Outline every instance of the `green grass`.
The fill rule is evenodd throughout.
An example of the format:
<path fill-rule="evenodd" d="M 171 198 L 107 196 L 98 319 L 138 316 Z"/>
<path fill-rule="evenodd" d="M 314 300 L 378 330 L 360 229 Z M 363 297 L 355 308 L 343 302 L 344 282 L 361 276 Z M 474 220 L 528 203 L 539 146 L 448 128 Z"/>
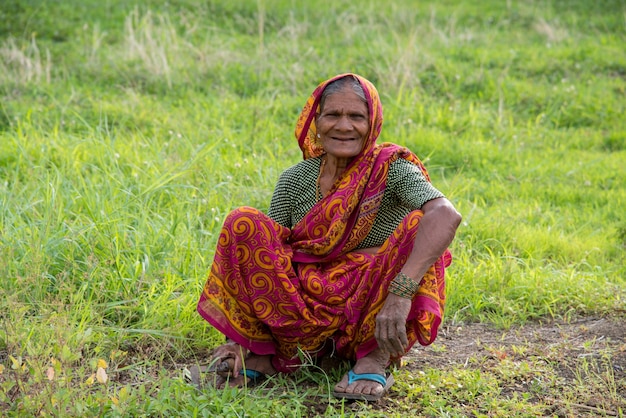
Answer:
<path fill-rule="evenodd" d="M 454 262 L 449 271 L 447 321 L 485 321 L 505 327 L 540 318 L 568 319 L 581 315 L 606 315 L 626 307 L 626 70 L 626 4 L 623 0 L 434 2 L 298 1 L 63 1 L 7 0 L 2 5 L 0 35 L 0 290 L 0 407 L 9 415 L 63 415 L 306 416 L 312 413 L 305 394 L 288 379 L 269 396 L 231 392 L 198 393 L 182 382 L 176 365 L 205 355 L 221 338 L 194 311 L 210 263 L 222 220 L 231 208 L 245 204 L 266 210 L 278 173 L 301 158 L 293 133 L 298 112 L 317 83 L 337 73 L 353 70 L 377 84 L 386 111 L 382 139 L 408 146 L 424 159 L 434 181 L 465 217 L 453 246 Z M 385 413 L 370 407 L 352 411 L 329 399 L 322 389 L 321 402 L 328 404 L 327 416 Z M 107 359 L 110 381 L 87 384 L 100 359 Z M 459 379 L 489 387 L 492 377 L 466 376 Z M 524 415 L 517 407 L 497 406 L 504 416 Z M 438 414 L 437 410 L 418 408 L 416 414 Z M 461 404 L 472 394 L 457 391 Z"/>

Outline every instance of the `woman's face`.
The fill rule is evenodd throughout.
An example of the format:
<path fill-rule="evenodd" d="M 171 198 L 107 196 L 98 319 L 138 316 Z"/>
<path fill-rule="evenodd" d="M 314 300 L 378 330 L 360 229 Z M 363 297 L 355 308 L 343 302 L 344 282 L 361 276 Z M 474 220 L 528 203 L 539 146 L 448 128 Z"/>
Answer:
<path fill-rule="evenodd" d="M 341 90 L 326 97 L 323 108 L 316 119 L 317 132 L 320 136 L 322 146 L 328 155 L 341 159 L 355 157 L 360 153 L 369 130 L 368 106 L 349 86 Z"/>

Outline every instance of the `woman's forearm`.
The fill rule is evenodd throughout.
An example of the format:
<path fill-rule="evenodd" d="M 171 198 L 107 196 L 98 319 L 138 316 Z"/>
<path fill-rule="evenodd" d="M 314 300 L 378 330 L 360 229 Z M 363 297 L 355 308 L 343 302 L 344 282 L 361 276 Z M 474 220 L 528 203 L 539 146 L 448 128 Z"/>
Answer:
<path fill-rule="evenodd" d="M 401 271 L 408 276 L 419 282 L 430 267 L 443 253 L 448 247 L 452 241 L 462 218 L 450 201 L 444 198 L 439 198 L 427 202 L 422 208 L 424 214 L 421 219 L 415 239 L 413 249 Z"/>

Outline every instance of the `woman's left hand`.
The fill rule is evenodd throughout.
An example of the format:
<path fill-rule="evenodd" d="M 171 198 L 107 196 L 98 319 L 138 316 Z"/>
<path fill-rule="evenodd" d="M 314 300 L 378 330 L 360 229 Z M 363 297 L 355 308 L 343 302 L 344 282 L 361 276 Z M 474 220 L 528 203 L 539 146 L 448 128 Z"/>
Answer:
<path fill-rule="evenodd" d="M 398 296 L 390 293 L 376 318 L 376 324 L 375 337 L 378 343 L 379 348 L 389 352 L 392 357 L 398 357 L 404 355 L 408 346 L 408 340 L 406 332 L 406 323 L 412 303 L 411 299 Z"/>

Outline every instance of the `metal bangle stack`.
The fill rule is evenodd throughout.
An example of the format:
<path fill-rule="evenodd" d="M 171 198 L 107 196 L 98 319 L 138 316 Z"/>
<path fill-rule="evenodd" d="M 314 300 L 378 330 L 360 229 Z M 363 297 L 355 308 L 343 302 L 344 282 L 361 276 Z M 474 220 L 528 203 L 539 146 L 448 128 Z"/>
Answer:
<path fill-rule="evenodd" d="M 391 282 L 389 288 L 389 292 L 401 297 L 412 299 L 412 298 L 417 292 L 419 288 L 419 282 L 412 279 L 405 274 L 400 271 L 396 276 Z"/>

